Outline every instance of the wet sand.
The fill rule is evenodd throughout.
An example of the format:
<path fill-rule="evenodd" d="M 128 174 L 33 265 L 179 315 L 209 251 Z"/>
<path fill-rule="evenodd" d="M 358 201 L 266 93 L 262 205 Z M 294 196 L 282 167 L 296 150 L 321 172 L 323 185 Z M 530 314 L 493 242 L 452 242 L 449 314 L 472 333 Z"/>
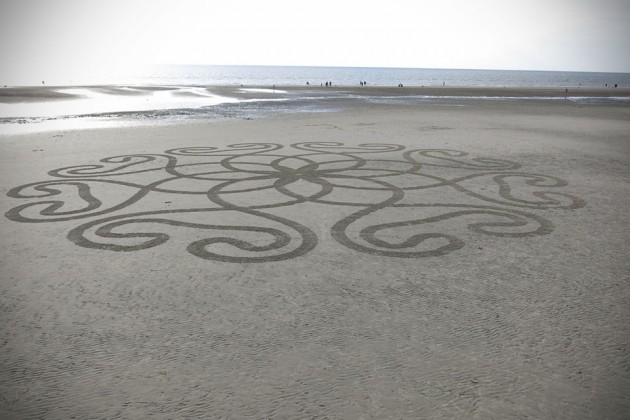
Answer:
<path fill-rule="evenodd" d="M 0 137 L 2 194 L 0 312 L 0 418 L 478 418 L 624 419 L 630 411 L 630 319 L 629 256 L 630 107 L 552 102 L 466 100 L 406 106 L 364 102 L 337 112 L 290 114 L 255 120 L 188 121 L 168 126 L 50 132 Z"/>
<path fill-rule="evenodd" d="M 275 92 L 287 93 L 294 95 L 307 93 L 312 97 L 343 94 L 357 96 L 394 96 L 398 97 L 413 96 L 452 97 L 490 97 L 543 98 L 586 97 L 613 97 L 626 98 L 630 97 L 630 88 L 613 88 L 575 87 L 569 86 L 565 88 L 482 87 L 434 86 L 408 86 L 404 87 L 370 86 L 361 87 L 348 86 L 321 87 L 313 85 L 307 87 L 303 86 L 268 86 L 207 86 L 208 93 L 241 99 L 267 98 Z M 40 86 L 36 87 L 8 87 L 0 88 L 0 103 L 8 103 L 42 101 L 65 99 L 80 98 L 80 95 L 57 92 L 71 87 L 58 86 Z M 176 87 L 160 86 L 107 86 L 74 86 L 70 88 L 81 88 L 90 89 L 100 93 L 123 96 L 148 94 L 157 91 L 171 90 Z"/>

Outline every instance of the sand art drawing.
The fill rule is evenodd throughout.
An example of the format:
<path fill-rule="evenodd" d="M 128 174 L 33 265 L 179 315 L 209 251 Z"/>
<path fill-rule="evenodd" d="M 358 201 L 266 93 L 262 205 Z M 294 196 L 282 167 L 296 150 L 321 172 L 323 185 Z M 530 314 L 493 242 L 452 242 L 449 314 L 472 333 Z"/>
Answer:
<path fill-rule="evenodd" d="M 552 222 L 539 214 L 551 209 L 576 209 L 585 205 L 580 198 L 555 190 L 567 186 L 566 182 L 556 177 L 521 171 L 521 164 L 507 160 L 471 157 L 464 151 L 431 149 L 410 149 L 396 144 L 375 144 L 347 145 L 335 142 L 302 142 L 286 146 L 270 143 L 245 143 L 219 147 L 189 147 L 168 150 L 160 154 L 139 154 L 104 158 L 97 164 L 67 167 L 49 171 L 52 179 L 15 187 L 8 192 L 8 196 L 29 201 L 8 211 L 5 216 L 16 222 L 33 223 L 65 222 L 69 224 L 68 239 L 81 247 L 103 250 L 128 252 L 156 247 L 169 241 L 201 259 L 229 262 L 264 262 L 291 259 L 312 251 L 325 233 L 338 243 L 357 252 L 391 257 L 414 258 L 441 256 L 463 248 L 467 242 L 479 234 L 507 238 L 530 237 L 549 234 L 554 228 Z"/>

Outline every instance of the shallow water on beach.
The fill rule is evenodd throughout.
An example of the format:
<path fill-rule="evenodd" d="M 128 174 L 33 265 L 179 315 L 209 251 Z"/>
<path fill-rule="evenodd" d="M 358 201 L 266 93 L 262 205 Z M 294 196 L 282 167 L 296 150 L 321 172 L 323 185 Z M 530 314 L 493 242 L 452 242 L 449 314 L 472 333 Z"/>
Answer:
<path fill-rule="evenodd" d="M 53 117 L 98 114 L 117 112 L 137 112 L 153 110 L 191 108 L 214 105 L 229 102 L 236 102 L 236 99 L 212 94 L 206 89 L 195 87 L 173 87 L 169 89 L 150 91 L 127 87 L 121 87 L 116 94 L 107 93 L 91 88 L 70 88 L 54 89 L 59 93 L 70 95 L 70 99 L 49 101 L 44 98 L 32 102 L 0 103 L 0 118 L 18 118 Z"/>
<path fill-rule="evenodd" d="M 164 125 L 192 120 L 242 119 L 247 120 L 263 118 L 273 115 L 306 112 L 325 112 L 338 111 L 354 104 L 373 104 L 403 106 L 420 106 L 427 104 L 457 107 L 466 107 L 473 101 L 518 101 L 524 98 L 515 96 L 453 95 L 360 95 L 344 91 L 311 92 L 306 90 L 298 92 L 257 88 L 237 89 L 241 92 L 259 94 L 263 96 L 249 98 L 215 95 L 203 88 L 169 87 L 168 89 L 130 95 L 110 94 L 87 88 L 58 89 L 58 92 L 79 95 L 76 99 L 58 100 L 46 100 L 16 103 L 0 103 L 0 135 L 13 135 L 40 132 L 102 128 Z M 630 105 L 630 97 L 626 96 L 566 96 L 528 96 L 525 100 L 537 102 L 567 102 L 582 105 Z"/>

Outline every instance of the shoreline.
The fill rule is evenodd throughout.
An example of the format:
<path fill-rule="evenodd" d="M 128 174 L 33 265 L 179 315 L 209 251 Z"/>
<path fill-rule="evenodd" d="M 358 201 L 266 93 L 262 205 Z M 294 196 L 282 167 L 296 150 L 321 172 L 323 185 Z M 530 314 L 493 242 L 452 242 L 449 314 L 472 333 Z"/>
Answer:
<path fill-rule="evenodd" d="M 535 109 L 549 106 L 570 107 L 592 106 L 630 108 L 630 88 L 587 88 L 565 89 L 556 88 L 442 87 L 421 87 L 335 86 L 331 87 L 301 86 L 163 86 L 93 85 L 89 86 L 47 86 L 0 89 L 0 136 L 7 136 L 43 132 L 115 127 L 160 126 L 192 121 L 269 118 L 277 115 L 314 112 L 337 112 L 342 110 L 365 109 L 377 106 L 398 106 L 424 108 L 432 106 L 451 106 L 474 107 L 478 104 L 485 104 L 490 107 L 504 106 L 508 103 L 528 103 Z"/>
<path fill-rule="evenodd" d="M 182 88 L 204 89 L 213 94 L 231 96 L 238 98 L 259 98 L 265 94 L 277 93 L 302 94 L 349 94 L 367 96 L 417 96 L 446 97 L 452 96 L 463 97 L 545 97 L 554 98 L 569 95 L 579 97 L 630 97 L 630 88 L 598 87 L 510 87 L 488 86 L 481 87 L 457 86 L 406 86 L 402 87 L 388 86 L 357 86 L 343 85 L 330 87 L 283 85 L 206 85 L 84 85 L 80 86 L 31 86 L 27 87 L 11 86 L 0 88 L 0 103 L 14 103 L 47 100 L 57 100 L 80 99 L 81 95 L 62 92 L 59 90 L 73 90 L 88 89 L 100 93 L 115 96 L 133 96 Z"/>

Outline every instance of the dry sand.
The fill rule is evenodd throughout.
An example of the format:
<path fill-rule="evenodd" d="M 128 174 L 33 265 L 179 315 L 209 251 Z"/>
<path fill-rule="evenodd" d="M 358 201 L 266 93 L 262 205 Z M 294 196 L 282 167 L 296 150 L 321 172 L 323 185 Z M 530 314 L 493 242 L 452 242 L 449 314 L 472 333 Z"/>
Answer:
<path fill-rule="evenodd" d="M 292 114 L 265 119 L 193 122 L 167 126 L 56 132 L 0 137 L 2 202 L 0 262 L 0 418 L 168 418 L 627 419 L 630 408 L 630 242 L 630 107 L 525 101 L 452 101 L 414 106 L 367 104 L 340 112 Z M 123 155 L 141 155 L 130 158 L 100 159 Z"/>

